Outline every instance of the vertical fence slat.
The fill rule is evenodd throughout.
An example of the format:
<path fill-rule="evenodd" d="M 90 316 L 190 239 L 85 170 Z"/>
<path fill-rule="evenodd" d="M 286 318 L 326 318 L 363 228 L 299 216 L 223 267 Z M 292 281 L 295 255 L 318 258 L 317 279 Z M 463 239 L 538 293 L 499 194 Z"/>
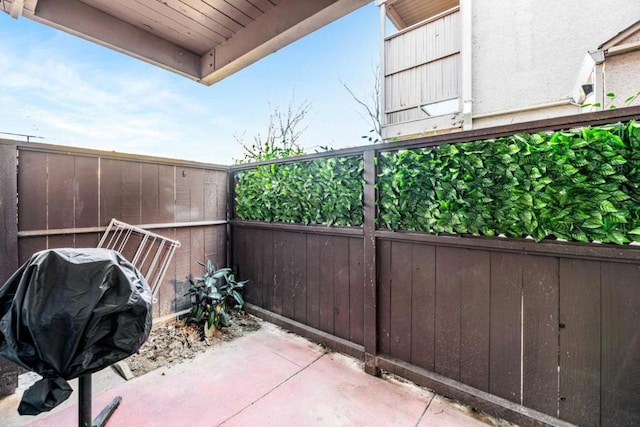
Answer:
<path fill-rule="evenodd" d="M 602 264 L 602 377 L 601 381 L 602 399 L 601 421 L 603 426 L 640 426 L 640 395 L 639 391 L 640 377 L 640 334 L 639 330 L 640 320 L 640 266 L 608 262 Z"/>
<path fill-rule="evenodd" d="M 364 167 L 363 176 L 364 180 L 363 203 L 363 228 L 364 240 L 363 244 L 364 260 L 364 336 L 365 358 L 365 371 L 370 374 L 375 374 L 379 372 L 375 357 L 378 352 L 378 338 L 379 334 L 377 321 L 378 315 L 377 265 L 376 238 L 375 234 L 376 220 L 376 153 L 374 149 L 364 150 L 363 157 Z"/>
<path fill-rule="evenodd" d="M 18 210 L 18 222 L 20 231 L 31 230 L 43 230 L 47 228 L 46 210 L 47 194 L 47 153 L 20 151 L 19 170 L 17 183 L 19 195 L 19 200 L 20 206 L 26 208 Z"/>
<path fill-rule="evenodd" d="M 180 280 L 187 281 L 186 277 L 184 278 L 177 276 L 177 254 L 175 255 L 168 266 L 166 273 L 162 283 L 159 288 L 157 296 L 158 300 L 156 304 L 154 304 L 154 316 L 165 316 L 176 312 L 176 291 L 178 284 L 176 283 Z M 176 239 L 176 229 L 171 229 L 169 230 L 163 230 L 163 235 L 172 239 Z"/>
<path fill-rule="evenodd" d="M 558 257 L 526 256 L 524 261 L 523 278 L 523 293 L 524 297 L 523 318 L 524 347 L 523 374 L 523 405 L 553 416 L 557 416 L 558 406 Z"/>
<path fill-rule="evenodd" d="M 459 263 L 465 253 L 465 249 L 460 249 L 445 247 L 438 247 L 436 251 L 436 276 L 435 339 L 435 372 L 456 380 L 460 381 L 460 348 L 461 332 L 460 328 L 461 310 L 461 282 Z"/>
<path fill-rule="evenodd" d="M 307 238 L 307 304 L 306 308 L 307 318 L 307 324 L 317 329 L 320 329 L 320 288 L 321 284 L 320 279 L 320 236 L 311 233 Z"/>
<path fill-rule="evenodd" d="M 489 349 L 490 327 L 490 251 L 467 250 L 459 265 L 461 272 L 461 321 L 460 354 L 461 361 L 460 376 L 462 382 L 484 391 L 488 391 L 489 385 Z"/>
<path fill-rule="evenodd" d="M 260 230 L 259 237 L 259 242 L 261 250 L 262 260 L 262 273 L 261 277 L 263 294 L 263 307 L 270 310 L 272 309 L 272 295 L 271 291 L 273 287 L 274 275 L 274 243 L 273 232 Z"/>
<path fill-rule="evenodd" d="M 294 312 L 294 294 L 295 284 L 294 280 L 295 272 L 295 251 L 294 242 L 296 233 L 283 233 L 283 243 L 284 247 L 283 254 L 283 258 L 284 270 L 282 276 L 282 285 L 281 289 L 282 297 L 282 315 L 289 318 L 293 318 Z"/>
<path fill-rule="evenodd" d="M 140 165 L 140 181 L 141 215 L 140 221 L 144 224 L 150 224 L 164 222 L 160 220 L 159 208 L 160 204 L 160 180 L 159 165 L 144 163 Z"/>
<path fill-rule="evenodd" d="M 560 302 L 559 323 L 564 326 L 560 331 L 560 417 L 577 425 L 597 425 L 600 418 L 600 404 L 601 328 L 600 309 L 601 291 L 600 262 L 591 261 L 560 259 Z"/>
<path fill-rule="evenodd" d="M 335 237 L 334 254 L 334 269 L 333 273 L 334 293 L 334 327 L 335 335 L 344 339 L 349 339 L 350 315 L 349 266 L 349 239 L 346 237 Z"/>
<path fill-rule="evenodd" d="M 412 259 L 412 288 L 411 311 L 411 335 L 412 339 L 411 348 L 411 363 L 434 372 L 435 328 L 435 247 L 429 245 L 413 244 Z"/>
<path fill-rule="evenodd" d="M 411 326 L 412 322 L 411 315 L 411 278 L 413 267 L 412 244 L 403 242 L 392 242 L 391 263 L 391 289 L 390 308 L 391 312 L 390 323 L 390 355 L 403 361 L 410 362 L 411 356 L 411 342 L 412 338 L 411 334 L 412 330 Z"/>
<path fill-rule="evenodd" d="M 497 252 L 491 252 L 491 300 L 490 305 L 491 319 L 490 328 L 491 332 L 490 341 L 490 366 L 489 389 L 490 393 L 517 403 L 521 402 L 521 346 L 522 272 L 523 264 L 522 255 Z"/>
<path fill-rule="evenodd" d="M 18 261 L 17 212 L 17 202 L 16 197 L 18 185 L 17 182 L 17 150 L 15 144 L 8 144 L 0 143 L 0 184 L 0 220 L 4 226 L 0 226 L 0 284 L 5 283 L 17 269 L 19 265 Z"/>
<path fill-rule="evenodd" d="M 378 242 L 377 264 L 378 284 L 378 297 L 377 301 L 378 315 L 378 353 L 387 355 L 390 355 L 390 333 L 391 311 L 391 258 L 392 242 L 387 240 L 382 240 Z"/>
<path fill-rule="evenodd" d="M 122 211 L 119 219 L 130 224 L 141 224 L 142 209 L 141 190 L 141 167 L 140 163 L 127 161 L 122 163 L 122 180 L 121 184 L 122 192 Z"/>
<path fill-rule="evenodd" d="M 260 236 L 260 231 L 255 231 L 234 227 L 234 234 L 241 234 L 245 235 L 245 254 L 247 263 L 244 265 L 238 262 L 240 275 L 241 280 L 249 280 L 246 290 L 247 298 L 249 302 L 264 308 L 263 293 L 264 282 L 261 275 L 263 270 L 263 261 Z"/>
<path fill-rule="evenodd" d="M 189 206 L 189 221 L 201 221 L 205 219 L 204 212 L 205 214 L 205 174 L 203 169 L 199 169 L 191 168 L 186 172 L 191 176 L 189 190 L 189 197 L 190 201 Z"/>
<path fill-rule="evenodd" d="M 363 239 L 359 238 L 349 238 L 349 267 L 350 313 L 349 339 L 353 342 L 362 345 L 364 341 L 364 287 L 365 289 L 363 264 L 364 258 Z"/>
<path fill-rule="evenodd" d="M 334 237 L 330 236 L 321 236 L 320 241 L 320 291 L 319 293 L 320 329 L 325 332 L 334 334 L 334 291 L 333 268 L 335 261 Z"/>
<path fill-rule="evenodd" d="M 161 299 L 165 301 L 170 300 L 175 300 L 174 310 L 179 311 L 185 309 L 190 308 L 190 300 L 183 295 L 187 293 L 188 288 L 185 284 L 187 276 L 191 273 L 195 276 L 200 276 L 203 270 L 199 265 L 191 266 L 191 248 L 189 244 L 191 240 L 190 229 L 177 229 L 175 239 L 181 242 L 181 247 L 177 249 L 175 254 L 176 268 L 176 280 L 173 287 L 165 286 L 161 288 Z"/>
<path fill-rule="evenodd" d="M 100 164 L 100 225 L 106 226 L 113 218 L 122 219 L 122 161 L 110 159 L 101 159 Z"/>
<path fill-rule="evenodd" d="M 273 260 L 273 270 L 271 280 L 267 282 L 270 287 L 270 309 L 276 313 L 282 314 L 283 294 L 283 290 L 285 286 L 285 267 L 286 265 L 285 260 L 286 256 L 285 249 L 285 232 L 281 231 L 272 232 L 273 238 L 273 252 L 272 256 Z"/>
<path fill-rule="evenodd" d="M 74 206 L 74 157 L 72 156 L 57 154 L 49 154 L 47 167 L 48 169 L 47 183 L 48 187 L 47 196 L 47 229 L 58 229 L 71 228 L 75 227 Z M 73 247 L 75 243 L 73 235 L 60 235 L 58 236 L 48 236 L 47 248 Z"/>
<path fill-rule="evenodd" d="M 75 223 L 76 227 L 93 227 L 98 225 L 98 158 L 75 156 L 75 163 L 74 194 L 75 200 Z M 76 236 L 76 243 L 77 247 L 92 247 L 97 245 L 88 246 L 82 242 L 80 245 L 80 236 Z"/>
<path fill-rule="evenodd" d="M 292 246 L 293 254 L 293 263 L 294 275 L 293 280 L 294 284 L 293 291 L 293 319 L 305 324 L 307 313 L 307 236 L 302 233 L 295 233 Z"/>

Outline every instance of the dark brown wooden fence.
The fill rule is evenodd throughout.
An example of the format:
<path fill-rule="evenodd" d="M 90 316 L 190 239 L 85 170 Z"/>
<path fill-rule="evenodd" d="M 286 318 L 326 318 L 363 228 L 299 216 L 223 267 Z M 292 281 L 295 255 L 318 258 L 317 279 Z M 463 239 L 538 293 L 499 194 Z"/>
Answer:
<path fill-rule="evenodd" d="M 227 167 L 207 164 L 41 144 L 0 141 L 0 177 L 3 183 L 0 193 L 0 214 L 6 226 L 0 233 L 0 280 L 5 281 L 19 265 L 39 250 L 60 247 L 95 247 L 106 226 L 113 217 L 134 225 L 141 225 L 158 233 L 180 241 L 182 245 L 177 251 L 158 294 L 158 300 L 154 307 L 154 316 L 165 316 L 189 308 L 189 302 L 185 297 L 185 277 L 191 272 L 200 273 L 197 262 L 209 259 L 218 266 L 226 265 Z"/>
<path fill-rule="evenodd" d="M 365 219 L 363 228 L 335 228 L 232 220 L 232 258 L 241 278 L 252 280 L 246 289 L 251 311 L 363 359 L 368 373 L 384 368 L 452 397 L 521 424 L 640 425 L 640 251 L 639 247 L 555 242 L 539 243 L 524 239 L 431 236 L 419 233 L 391 232 L 375 229 L 375 156 L 380 151 L 496 137 L 520 132 L 594 125 L 640 117 L 640 108 L 635 108 L 438 136 L 393 146 L 383 145 L 337 151 L 323 156 L 341 156 L 361 153 L 365 160 Z M 231 170 L 252 167 L 243 164 Z"/>

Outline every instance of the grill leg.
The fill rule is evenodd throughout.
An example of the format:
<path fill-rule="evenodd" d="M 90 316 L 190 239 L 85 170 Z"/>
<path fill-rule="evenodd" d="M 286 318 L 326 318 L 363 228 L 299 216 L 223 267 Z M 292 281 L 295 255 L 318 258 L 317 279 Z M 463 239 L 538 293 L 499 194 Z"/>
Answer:
<path fill-rule="evenodd" d="M 92 421 L 92 387 L 91 374 L 79 376 L 79 427 L 104 427 L 107 422 L 113 413 L 117 408 L 121 402 L 122 398 L 119 396 L 113 399 L 98 415 L 95 420 Z"/>
<path fill-rule="evenodd" d="M 92 423 L 92 387 L 91 374 L 86 375 L 81 375 L 79 378 L 79 412 L 78 414 L 80 427 L 91 427 Z"/>

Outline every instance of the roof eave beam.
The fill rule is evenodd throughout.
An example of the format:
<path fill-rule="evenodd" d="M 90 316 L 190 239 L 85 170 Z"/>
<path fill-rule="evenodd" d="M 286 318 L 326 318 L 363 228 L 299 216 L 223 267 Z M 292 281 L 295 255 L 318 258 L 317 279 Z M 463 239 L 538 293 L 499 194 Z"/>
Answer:
<path fill-rule="evenodd" d="M 200 80 L 200 56 L 178 46 L 77 0 L 39 0 L 34 12 L 24 10 L 23 16 L 82 38 L 107 47 L 169 70 L 195 80 Z"/>
<path fill-rule="evenodd" d="M 310 33 L 347 14 L 367 4 L 371 0 L 282 0 L 279 4 L 257 19 L 250 25 L 239 31 L 231 38 L 202 56 L 201 68 L 202 82 L 208 85 L 215 83 Z"/>
<path fill-rule="evenodd" d="M 13 0 L 9 12 L 10 16 L 15 19 L 18 19 L 23 12 L 25 3 L 24 0 Z"/>

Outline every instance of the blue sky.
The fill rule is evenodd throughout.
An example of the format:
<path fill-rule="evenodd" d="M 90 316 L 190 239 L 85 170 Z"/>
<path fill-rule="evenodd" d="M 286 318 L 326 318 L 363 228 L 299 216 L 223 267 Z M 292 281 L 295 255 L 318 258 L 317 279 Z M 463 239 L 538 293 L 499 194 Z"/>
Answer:
<path fill-rule="evenodd" d="M 338 148 L 362 144 L 361 136 L 368 132 L 370 125 L 361 117 L 362 112 L 340 83 L 345 82 L 363 98 L 368 97 L 374 85 L 372 70 L 379 61 L 379 11 L 372 3 L 290 45 L 214 85 L 208 87 L 119 53 L 23 18 L 16 20 L 0 12 L 0 132 L 34 135 L 43 138 L 36 141 L 58 144 L 226 164 L 242 156 L 242 151 L 234 136 L 245 134 L 245 141 L 251 141 L 253 135 L 266 132 L 271 106 L 286 107 L 295 93 L 296 104 L 308 99 L 312 107 L 306 123 L 308 127 L 300 141 L 308 152 L 319 146 Z"/>

